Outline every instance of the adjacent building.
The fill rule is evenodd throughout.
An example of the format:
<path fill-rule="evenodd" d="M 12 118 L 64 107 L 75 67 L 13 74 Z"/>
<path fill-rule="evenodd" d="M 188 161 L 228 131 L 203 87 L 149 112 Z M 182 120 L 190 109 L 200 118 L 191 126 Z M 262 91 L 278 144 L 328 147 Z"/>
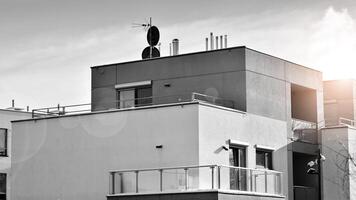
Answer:
<path fill-rule="evenodd" d="M 17 110 L 13 109 L 0 109 L 0 199 L 4 200 L 6 199 L 10 199 L 11 183 L 10 185 L 9 181 L 12 177 L 11 169 L 12 147 L 12 136 L 11 121 L 16 120 L 31 118 L 31 114 L 30 113 Z"/>

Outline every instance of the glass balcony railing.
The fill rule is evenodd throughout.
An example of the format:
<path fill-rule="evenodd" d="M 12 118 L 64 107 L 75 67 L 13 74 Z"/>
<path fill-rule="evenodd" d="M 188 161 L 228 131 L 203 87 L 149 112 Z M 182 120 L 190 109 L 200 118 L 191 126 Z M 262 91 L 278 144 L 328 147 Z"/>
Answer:
<path fill-rule="evenodd" d="M 313 144 L 317 144 L 318 142 L 318 134 L 317 136 L 318 131 L 318 127 L 316 123 L 297 119 L 292 119 L 292 123 L 293 139 L 296 141 L 304 142 Z"/>
<path fill-rule="evenodd" d="M 133 170 L 111 171 L 110 174 L 110 188 L 109 195 L 140 193 L 178 192 L 205 190 L 218 190 L 241 191 L 255 193 L 275 195 L 282 195 L 282 173 L 277 171 L 260 169 L 254 169 L 238 167 L 213 165 L 206 165 L 204 166 L 192 166 L 186 167 L 164 168 Z"/>

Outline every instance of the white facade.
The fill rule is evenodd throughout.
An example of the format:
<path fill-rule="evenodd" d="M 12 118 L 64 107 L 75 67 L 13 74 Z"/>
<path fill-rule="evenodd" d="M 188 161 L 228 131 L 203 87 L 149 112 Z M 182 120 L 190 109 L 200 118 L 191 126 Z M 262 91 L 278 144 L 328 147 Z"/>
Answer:
<path fill-rule="evenodd" d="M 13 175 L 11 183 L 13 200 L 38 200 L 57 199 L 76 200 L 80 199 L 93 200 L 104 200 L 109 191 L 109 170 L 118 169 L 132 169 L 179 166 L 214 164 L 229 165 L 229 153 L 220 147 L 227 145 L 229 140 L 233 140 L 247 143 L 247 167 L 255 168 L 255 145 L 267 146 L 273 149 L 273 169 L 287 173 L 287 143 L 286 122 L 215 106 L 195 102 L 178 104 L 112 111 L 106 111 L 81 115 L 19 121 L 12 124 L 15 133 L 12 144 L 16 146 L 13 153 Z M 283 185 L 287 185 L 288 177 L 284 176 Z M 162 148 L 155 147 L 162 144 Z"/>

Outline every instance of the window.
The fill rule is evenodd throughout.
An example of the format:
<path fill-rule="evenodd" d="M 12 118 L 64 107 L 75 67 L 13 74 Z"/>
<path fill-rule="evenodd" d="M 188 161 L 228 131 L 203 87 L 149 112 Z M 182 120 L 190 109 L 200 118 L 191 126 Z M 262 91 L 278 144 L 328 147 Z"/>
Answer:
<path fill-rule="evenodd" d="M 239 190 L 246 191 L 247 187 L 246 176 L 246 170 L 241 168 L 230 168 L 230 189 L 235 190 Z M 229 160 L 230 166 L 241 167 L 246 167 L 246 149 L 245 147 L 235 146 L 230 146 L 229 153 Z"/>
<path fill-rule="evenodd" d="M 7 129 L 0 128 L 0 156 L 7 156 Z"/>
<path fill-rule="evenodd" d="M 4 173 L 0 173 L 0 200 L 6 200 L 6 174 Z"/>
<path fill-rule="evenodd" d="M 246 167 L 246 151 L 245 147 L 230 146 L 229 153 L 230 166 L 242 167 Z"/>
<path fill-rule="evenodd" d="M 151 85 L 147 86 L 144 86 L 132 88 L 126 88 L 117 90 L 117 95 L 118 103 L 117 107 L 120 108 L 125 108 L 142 106 L 151 105 L 152 103 L 152 89 Z"/>
<path fill-rule="evenodd" d="M 272 151 L 268 150 L 260 149 L 256 149 L 256 168 L 259 168 L 272 169 Z"/>

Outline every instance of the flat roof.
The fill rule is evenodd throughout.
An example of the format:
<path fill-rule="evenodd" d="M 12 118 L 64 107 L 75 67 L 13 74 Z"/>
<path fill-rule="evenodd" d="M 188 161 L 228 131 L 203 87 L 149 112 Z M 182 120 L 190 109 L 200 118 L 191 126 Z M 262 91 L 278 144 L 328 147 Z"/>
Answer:
<path fill-rule="evenodd" d="M 158 57 L 149 59 L 145 59 L 129 61 L 116 63 L 106 64 L 93 66 L 91 67 L 92 69 L 104 67 L 109 67 L 115 65 L 119 65 L 133 63 L 143 62 L 157 60 L 162 59 L 166 59 L 178 57 L 183 56 L 188 56 L 198 54 L 212 53 L 213 52 L 227 51 L 235 49 L 247 49 L 265 55 L 282 60 L 289 63 L 297 65 L 304 68 L 322 73 L 321 71 L 308 67 L 305 66 L 291 61 L 275 56 L 256 50 L 245 46 L 236 46 L 234 47 L 225 48 L 221 49 L 218 49 L 206 51 L 201 51 L 188 53 L 175 55 L 169 56 Z"/>

